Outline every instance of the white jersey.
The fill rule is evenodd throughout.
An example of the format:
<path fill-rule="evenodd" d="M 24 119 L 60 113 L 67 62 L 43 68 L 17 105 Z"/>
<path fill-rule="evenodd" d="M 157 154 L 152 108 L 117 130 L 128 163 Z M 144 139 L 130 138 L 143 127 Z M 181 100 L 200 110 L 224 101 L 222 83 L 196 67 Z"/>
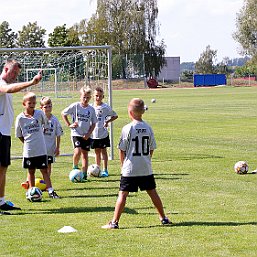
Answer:
<path fill-rule="evenodd" d="M 44 135 L 47 151 L 47 155 L 50 156 L 54 157 L 56 148 L 56 137 L 63 135 L 63 130 L 61 125 L 59 121 L 56 116 L 53 115 L 52 114 L 50 118 L 47 118 L 47 123 L 43 125 L 43 129 Z"/>
<path fill-rule="evenodd" d="M 10 136 L 11 134 L 11 129 L 14 117 L 14 112 L 12 102 L 12 95 L 8 93 L 0 93 L 0 133 L 4 134 L 2 135 Z M 5 81 L 0 78 L 0 87 L 7 84 Z"/>
<path fill-rule="evenodd" d="M 87 134 L 89 130 L 91 125 L 96 123 L 97 121 L 94 108 L 90 105 L 86 107 L 82 107 L 80 102 L 77 102 L 72 104 L 63 110 L 62 113 L 64 115 L 70 115 L 72 119 L 72 122 L 78 122 L 78 127 L 74 128 L 71 128 L 71 136 L 78 136 L 82 137 L 86 134 Z"/>
<path fill-rule="evenodd" d="M 24 113 L 21 113 L 17 116 L 15 124 L 15 136 L 18 137 L 23 137 L 24 139 L 23 152 L 23 157 L 27 158 L 45 155 L 47 155 L 47 151 L 43 132 L 43 128 L 42 125 L 47 123 L 47 119 L 44 113 L 40 110 L 35 110 L 34 113 L 33 117 L 26 117 Z"/>
<path fill-rule="evenodd" d="M 92 138 L 95 139 L 102 139 L 107 137 L 109 133 L 108 132 L 108 128 L 106 127 L 104 127 L 105 122 L 109 119 L 114 116 L 117 116 L 116 112 L 112 110 L 112 109 L 108 104 L 104 103 L 103 102 L 100 106 L 96 106 L 92 105 L 94 107 L 97 119 L 97 122 L 94 130 L 92 134 Z"/>
<path fill-rule="evenodd" d="M 156 142 L 154 136 L 153 130 L 146 122 L 142 121 L 132 121 L 132 122 L 123 127 L 118 148 L 125 152 L 125 157 L 122 168 L 122 176 L 128 177 L 137 176 L 147 176 L 153 174 L 152 169 L 150 151 L 156 149 Z"/>

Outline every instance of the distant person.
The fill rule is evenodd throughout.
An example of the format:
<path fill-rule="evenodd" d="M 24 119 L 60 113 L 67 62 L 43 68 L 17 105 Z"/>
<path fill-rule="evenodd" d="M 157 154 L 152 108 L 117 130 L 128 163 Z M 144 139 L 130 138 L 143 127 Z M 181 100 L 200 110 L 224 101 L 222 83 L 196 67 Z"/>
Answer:
<path fill-rule="evenodd" d="M 11 129 L 14 117 L 14 113 L 12 99 L 12 94 L 20 91 L 28 87 L 38 84 L 42 78 L 41 71 L 30 81 L 26 82 L 15 83 L 15 82 L 21 70 L 21 66 L 16 60 L 10 59 L 5 62 L 2 72 L 0 76 L 0 211 L 0 215 L 9 214 L 11 213 L 4 211 L 15 210 L 20 210 L 19 207 L 12 206 L 6 203 L 5 198 L 5 193 L 6 175 L 7 169 L 10 164 L 11 133 Z"/>
<path fill-rule="evenodd" d="M 91 138 L 90 137 L 95 127 L 97 121 L 94 108 L 89 104 L 90 98 L 91 100 L 92 91 L 90 87 L 85 86 L 80 89 L 80 102 L 73 103 L 66 108 L 62 112 L 62 117 L 65 123 L 71 130 L 71 134 L 74 151 L 73 154 L 73 165 L 72 169 L 79 169 L 79 162 L 81 156 L 82 162 L 83 178 L 85 182 L 87 180 L 88 158 L 88 151 L 90 151 Z M 69 114 L 71 117 L 71 123 L 68 118 Z"/>
<path fill-rule="evenodd" d="M 47 168 L 48 164 L 47 151 L 43 131 L 43 127 L 47 122 L 47 118 L 41 110 L 35 110 L 36 102 L 36 96 L 33 92 L 29 92 L 24 95 L 23 100 L 24 111 L 16 117 L 15 128 L 15 133 L 16 137 L 20 139 L 23 144 L 23 168 L 28 169 L 28 176 L 29 188 L 35 187 L 35 175 L 36 169 L 40 169 L 44 180 L 46 184 L 46 189 L 50 198 L 60 198 L 57 193 L 53 189 L 51 181 Z"/>
<path fill-rule="evenodd" d="M 118 224 L 122 213 L 125 207 L 127 197 L 130 192 L 137 192 L 139 187 L 141 191 L 146 190 L 158 212 L 160 220 L 163 225 L 171 224 L 171 222 L 165 215 L 162 202 L 156 190 L 156 184 L 152 170 L 151 159 L 153 152 L 156 147 L 156 143 L 152 129 L 146 122 L 142 120 L 142 116 L 145 111 L 144 101 L 138 98 L 134 98 L 129 102 L 128 109 L 128 113 L 132 122 L 123 127 L 118 148 L 119 148 L 119 154 L 122 167 L 122 173 L 120 183 L 119 195 L 116 204 L 113 219 L 106 225 L 101 227 L 107 229 L 118 229 L 119 225 Z"/>
<path fill-rule="evenodd" d="M 93 94 L 94 101 L 93 106 L 96 112 L 97 122 L 92 134 L 92 139 L 91 148 L 95 150 L 95 161 L 97 165 L 101 168 L 101 159 L 103 159 L 103 168 L 100 174 L 100 177 L 109 177 L 108 168 L 108 158 L 107 147 L 110 147 L 110 141 L 108 129 L 108 125 L 112 122 L 118 118 L 118 116 L 115 111 L 113 111 L 111 107 L 107 104 L 103 102 L 104 96 L 104 90 L 100 87 L 96 87 L 94 91 L 94 96 Z"/>

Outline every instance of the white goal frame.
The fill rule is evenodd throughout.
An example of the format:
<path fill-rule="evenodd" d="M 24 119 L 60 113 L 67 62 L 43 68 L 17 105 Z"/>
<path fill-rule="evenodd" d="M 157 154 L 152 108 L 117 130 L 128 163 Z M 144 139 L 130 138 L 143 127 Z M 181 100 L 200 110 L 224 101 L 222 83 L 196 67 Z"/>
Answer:
<path fill-rule="evenodd" d="M 0 56 L 4 55 L 1 60 L 5 58 L 5 59 L 9 59 L 14 58 L 15 60 L 15 53 L 38 52 L 49 52 L 54 51 L 58 52 L 67 51 L 81 51 L 85 50 L 90 51 L 103 50 L 107 51 L 107 73 L 108 99 L 108 103 L 112 108 L 112 47 L 109 45 L 102 45 L 100 46 L 81 46 L 61 47 L 57 47 L 35 48 L 0 48 Z M 110 142 L 109 155 L 109 159 L 112 160 L 114 159 L 113 133 L 113 125 L 111 122 L 109 130 Z M 55 72 L 55 86 L 54 84 L 55 91 L 55 95 L 57 95 L 57 91 L 58 89 L 57 87 L 56 76 L 57 71 L 55 67 L 49 68 L 51 67 L 41 67 L 42 70 L 54 70 Z M 37 69 L 25 69 L 26 74 L 26 78 L 27 82 L 29 80 L 28 75 L 28 71 L 32 71 Z M 88 83 L 87 78 L 84 78 L 85 82 L 86 85 Z M 106 90 L 106 88 L 103 89 Z M 66 155 L 68 154 L 63 154 Z"/>

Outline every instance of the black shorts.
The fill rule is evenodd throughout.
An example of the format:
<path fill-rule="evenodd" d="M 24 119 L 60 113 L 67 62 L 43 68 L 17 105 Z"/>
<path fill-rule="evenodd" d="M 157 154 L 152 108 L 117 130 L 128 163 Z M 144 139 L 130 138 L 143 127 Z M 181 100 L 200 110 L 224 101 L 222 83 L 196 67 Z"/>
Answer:
<path fill-rule="evenodd" d="M 120 185 L 119 191 L 135 192 L 138 192 L 138 187 L 142 191 L 155 189 L 156 187 L 155 178 L 154 180 L 154 175 L 148 175 L 150 176 L 145 176 L 129 177 L 125 177 L 121 176 Z"/>
<path fill-rule="evenodd" d="M 0 166 L 4 167 L 8 167 L 9 166 L 11 162 L 10 163 L 10 158 L 11 140 L 11 136 L 2 135 L 0 132 Z"/>
<path fill-rule="evenodd" d="M 110 143 L 109 134 L 106 138 L 100 139 L 92 139 L 91 142 L 91 147 L 92 149 L 99 148 L 103 149 L 109 147 L 110 147 Z"/>
<path fill-rule="evenodd" d="M 47 168 L 48 164 L 48 159 L 47 155 L 44 155 L 40 156 L 32 157 L 28 158 L 24 157 L 23 160 L 23 168 L 30 169 L 43 169 Z"/>
<path fill-rule="evenodd" d="M 87 139 L 88 140 L 83 139 L 83 137 L 76 136 L 72 136 L 73 147 L 75 148 L 80 147 L 84 150 L 89 151 L 90 151 L 91 138 Z"/>
<path fill-rule="evenodd" d="M 47 156 L 48 160 L 48 164 L 51 164 L 55 162 L 55 157 L 47 155 L 49 156 Z"/>

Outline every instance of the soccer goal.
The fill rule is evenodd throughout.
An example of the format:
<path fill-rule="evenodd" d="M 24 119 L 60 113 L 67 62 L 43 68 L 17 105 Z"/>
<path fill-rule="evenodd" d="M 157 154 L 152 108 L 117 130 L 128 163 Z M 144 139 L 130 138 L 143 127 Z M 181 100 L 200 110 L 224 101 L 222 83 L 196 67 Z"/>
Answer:
<path fill-rule="evenodd" d="M 31 90 L 40 96 L 52 96 L 58 98 L 69 98 L 74 96 L 78 97 L 78 92 L 81 87 L 85 85 L 90 86 L 93 91 L 95 87 L 100 86 L 104 89 L 106 102 L 112 107 L 112 55 L 111 46 L 105 45 L 101 46 L 87 46 L 65 47 L 35 48 L 0 48 L 0 56 L 1 70 L 3 67 L 4 61 L 11 58 L 17 60 L 21 64 L 22 68 L 18 81 L 29 81 L 37 74 L 39 70 L 42 70 L 43 76 L 39 86 L 32 89 L 28 88 L 27 90 Z M 110 153 L 109 159 L 113 159 L 113 127 L 111 123 L 110 130 L 110 138 L 111 142 Z"/>

